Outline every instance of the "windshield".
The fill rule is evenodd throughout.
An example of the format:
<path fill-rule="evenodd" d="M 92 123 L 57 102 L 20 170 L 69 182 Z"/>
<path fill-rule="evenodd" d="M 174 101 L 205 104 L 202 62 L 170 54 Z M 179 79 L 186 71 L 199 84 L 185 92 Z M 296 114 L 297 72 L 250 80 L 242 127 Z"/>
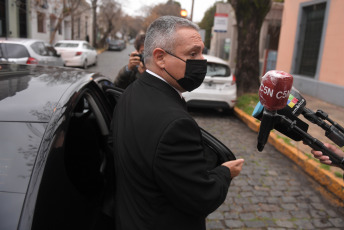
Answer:
<path fill-rule="evenodd" d="M 77 43 L 59 43 L 55 44 L 55 47 L 68 48 L 75 48 L 79 46 L 79 44 Z"/>
<path fill-rule="evenodd" d="M 207 76 L 227 77 L 230 76 L 230 68 L 226 65 L 215 63 L 208 62 L 207 65 Z"/>

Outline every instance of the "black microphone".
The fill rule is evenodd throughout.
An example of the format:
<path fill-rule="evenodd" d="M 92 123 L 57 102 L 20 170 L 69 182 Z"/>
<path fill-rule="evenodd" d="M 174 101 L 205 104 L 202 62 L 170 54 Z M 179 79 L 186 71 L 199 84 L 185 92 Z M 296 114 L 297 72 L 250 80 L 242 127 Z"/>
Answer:
<path fill-rule="evenodd" d="M 278 110 L 282 109 L 286 106 L 291 88 L 293 83 L 293 77 L 289 74 L 285 72 L 276 70 L 270 70 L 262 77 L 262 81 L 259 90 L 259 97 L 260 101 L 264 108 L 259 131 L 258 136 L 258 140 L 257 147 L 258 151 L 262 151 L 268 139 L 270 132 L 274 126 L 275 115 Z"/>
<path fill-rule="evenodd" d="M 320 110 L 314 112 L 306 107 L 306 101 L 301 95 L 299 91 L 292 87 L 289 97 L 287 105 L 285 108 L 285 112 L 287 117 L 291 118 L 291 116 L 299 116 L 301 113 L 306 119 L 322 128 L 325 132 L 325 136 L 327 137 L 340 147 L 344 146 L 344 134 L 341 126 L 329 119 L 327 114 Z M 324 121 L 324 119 L 329 120 L 333 126 Z"/>
<path fill-rule="evenodd" d="M 279 119 L 274 119 L 274 129 L 288 137 L 295 141 L 299 141 L 303 140 L 303 136 L 294 130 L 290 128 L 290 126 L 284 122 L 283 122 Z M 280 110 L 277 110 L 277 114 L 282 115 L 283 115 L 291 120 L 295 122 L 295 125 L 305 132 L 307 132 L 309 127 L 309 125 L 297 117 L 291 115 L 290 111 L 288 108 L 284 108 Z M 253 117 L 259 120 L 261 120 L 263 115 L 264 109 L 263 105 L 259 101 L 256 106 L 252 114 Z"/>

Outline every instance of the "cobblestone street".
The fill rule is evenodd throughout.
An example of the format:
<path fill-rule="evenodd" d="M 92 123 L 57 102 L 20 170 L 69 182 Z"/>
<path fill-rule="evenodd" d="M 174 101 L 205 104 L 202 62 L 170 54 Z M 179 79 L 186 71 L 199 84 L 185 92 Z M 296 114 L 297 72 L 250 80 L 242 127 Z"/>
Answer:
<path fill-rule="evenodd" d="M 224 229 L 267 229 L 271 230 L 284 229 L 344 229 L 344 203 L 329 193 L 290 160 L 267 143 L 263 151 L 259 153 L 256 147 L 257 139 L 257 133 L 253 132 L 243 123 L 233 115 L 228 116 L 212 111 L 197 111 L 191 111 L 198 124 L 223 142 L 226 146 L 230 148 L 237 158 L 244 158 L 245 162 L 241 174 L 232 181 L 227 198 L 223 204 L 214 212 L 207 217 L 207 229 L 211 230 Z"/>

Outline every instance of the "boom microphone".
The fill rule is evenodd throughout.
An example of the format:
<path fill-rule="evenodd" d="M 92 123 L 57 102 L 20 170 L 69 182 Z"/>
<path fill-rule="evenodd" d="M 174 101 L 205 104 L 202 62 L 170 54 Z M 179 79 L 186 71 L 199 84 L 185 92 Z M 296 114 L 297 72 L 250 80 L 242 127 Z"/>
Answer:
<path fill-rule="evenodd" d="M 274 122 L 276 111 L 282 109 L 286 106 L 292 86 L 293 82 L 293 77 L 289 74 L 285 72 L 276 70 L 270 70 L 262 77 L 262 81 L 259 90 L 259 98 L 261 103 L 265 109 L 264 110 L 262 118 L 258 135 L 258 141 L 257 148 L 259 152 L 263 150 L 269 136 L 270 131 L 274 128 Z"/>

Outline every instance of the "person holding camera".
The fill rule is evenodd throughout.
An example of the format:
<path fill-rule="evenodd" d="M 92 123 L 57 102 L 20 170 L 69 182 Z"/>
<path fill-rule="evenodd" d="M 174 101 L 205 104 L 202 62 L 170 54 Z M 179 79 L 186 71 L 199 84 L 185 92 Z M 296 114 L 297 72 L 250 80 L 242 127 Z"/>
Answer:
<path fill-rule="evenodd" d="M 114 82 L 115 86 L 124 89 L 126 89 L 128 85 L 135 81 L 137 79 L 145 72 L 146 68 L 144 65 L 143 58 L 145 34 L 140 34 L 136 37 L 135 41 L 134 46 L 136 50 L 130 54 L 129 61 L 128 65 L 124 66 L 119 72 Z"/>

